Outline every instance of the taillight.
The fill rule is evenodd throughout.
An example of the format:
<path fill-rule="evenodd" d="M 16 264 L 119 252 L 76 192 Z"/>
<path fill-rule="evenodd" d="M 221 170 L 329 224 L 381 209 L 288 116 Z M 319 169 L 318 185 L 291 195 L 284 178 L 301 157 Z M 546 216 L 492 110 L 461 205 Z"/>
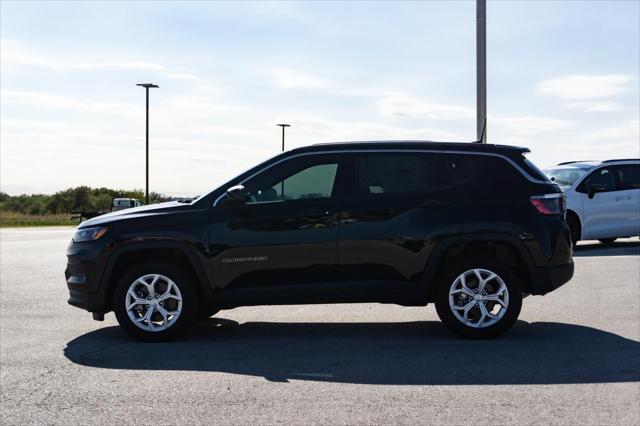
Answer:
<path fill-rule="evenodd" d="M 536 208 L 540 213 L 547 215 L 559 215 L 565 213 L 566 205 L 566 196 L 562 193 L 555 193 L 551 194 L 539 195 L 530 197 L 530 201 Z"/>

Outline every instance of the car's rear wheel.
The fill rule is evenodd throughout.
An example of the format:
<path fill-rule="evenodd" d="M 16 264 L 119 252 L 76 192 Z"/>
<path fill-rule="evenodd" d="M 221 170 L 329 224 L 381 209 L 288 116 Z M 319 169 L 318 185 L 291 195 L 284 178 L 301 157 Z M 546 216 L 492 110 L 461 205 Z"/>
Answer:
<path fill-rule="evenodd" d="M 490 259 L 477 258 L 457 262 L 450 266 L 440 279 L 436 291 L 436 309 L 441 320 L 448 328 L 462 337 L 474 339 L 484 339 L 496 337 L 508 330 L 516 321 L 520 313 L 522 302 L 522 285 L 510 269 L 501 264 Z"/>
<path fill-rule="evenodd" d="M 599 241 L 603 244 L 610 244 L 616 241 L 616 238 L 605 238 L 597 240 Z"/>
<path fill-rule="evenodd" d="M 126 333 L 139 340 L 146 341 L 164 341 L 177 338 L 187 330 L 193 323 L 197 314 L 197 300 L 195 288 L 185 273 L 178 267 L 173 265 L 154 262 L 148 262 L 129 269 L 120 279 L 114 293 L 113 307 L 119 324 Z"/>

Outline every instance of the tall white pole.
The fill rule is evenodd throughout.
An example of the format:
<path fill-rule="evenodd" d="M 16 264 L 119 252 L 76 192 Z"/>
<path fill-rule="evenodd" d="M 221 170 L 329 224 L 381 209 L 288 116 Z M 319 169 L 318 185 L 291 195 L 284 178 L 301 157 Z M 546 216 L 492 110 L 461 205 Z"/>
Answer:
<path fill-rule="evenodd" d="M 476 87 L 477 113 L 477 140 L 486 144 L 487 136 L 487 131 L 486 126 L 487 122 L 486 99 L 486 0 L 476 0 L 476 53 L 477 67 L 476 71 L 477 83 Z"/>

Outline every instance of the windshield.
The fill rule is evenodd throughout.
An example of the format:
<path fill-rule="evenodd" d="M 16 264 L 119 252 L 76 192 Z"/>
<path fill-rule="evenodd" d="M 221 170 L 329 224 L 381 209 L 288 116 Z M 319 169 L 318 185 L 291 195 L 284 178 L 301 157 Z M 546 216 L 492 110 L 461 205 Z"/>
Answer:
<path fill-rule="evenodd" d="M 576 168 L 556 168 L 554 169 L 549 169 L 545 170 L 546 175 L 553 181 L 559 185 L 564 188 L 572 186 L 580 177 L 584 176 L 588 171 Z"/>

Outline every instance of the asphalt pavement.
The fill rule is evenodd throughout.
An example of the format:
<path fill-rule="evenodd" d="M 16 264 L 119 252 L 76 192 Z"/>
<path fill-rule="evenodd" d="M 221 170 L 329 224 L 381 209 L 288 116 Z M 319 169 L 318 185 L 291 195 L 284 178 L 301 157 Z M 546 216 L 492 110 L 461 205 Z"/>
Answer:
<path fill-rule="evenodd" d="M 119 329 L 112 313 L 102 322 L 92 321 L 90 314 L 68 305 L 64 275 L 66 246 L 73 232 L 71 228 L 0 229 L 0 424 L 78 424 L 276 424 L 486 424 L 491 423 L 640 424 L 640 241 L 636 238 L 610 244 L 582 243 L 575 252 L 576 271 L 573 280 L 550 295 L 525 298 L 520 320 L 506 336 L 492 341 L 464 341 L 450 334 L 438 321 L 434 307 L 412 308 L 380 304 L 252 307 L 225 311 L 199 324 L 187 341 L 147 345 L 129 339 Z"/>

